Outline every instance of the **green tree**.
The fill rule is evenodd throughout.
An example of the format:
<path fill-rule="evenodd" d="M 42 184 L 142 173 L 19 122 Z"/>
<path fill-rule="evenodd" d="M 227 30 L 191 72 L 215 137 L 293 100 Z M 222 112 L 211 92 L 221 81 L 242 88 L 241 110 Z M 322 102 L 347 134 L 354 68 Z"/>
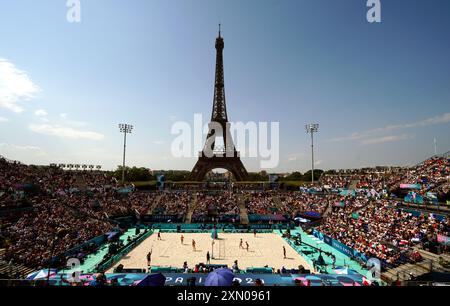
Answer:
<path fill-rule="evenodd" d="M 143 167 L 125 167 L 125 181 L 129 182 L 144 181 L 149 181 L 154 179 L 151 173 L 151 170 L 147 168 Z M 116 179 L 121 180 L 122 178 L 122 166 L 118 166 L 116 170 L 113 173 L 113 175 Z"/>
<path fill-rule="evenodd" d="M 286 180 L 291 181 L 301 181 L 303 179 L 303 175 L 299 172 L 294 172 L 292 173 L 286 177 Z"/>
<path fill-rule="evenodd" d="M 320 169 L 315 169 L 314 172 L 314 181 L 318 181 L 323 173 L 324 171 Z M 309 182 L 310 180 L 311 182 L 311 170 L 308 170 L 303 176 L 303 181 Z"/>

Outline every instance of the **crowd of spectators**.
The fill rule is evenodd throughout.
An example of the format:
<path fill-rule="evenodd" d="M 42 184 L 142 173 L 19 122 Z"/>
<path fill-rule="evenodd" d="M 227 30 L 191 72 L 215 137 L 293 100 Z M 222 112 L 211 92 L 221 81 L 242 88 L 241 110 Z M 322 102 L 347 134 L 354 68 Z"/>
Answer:
<path fill-rule="evenodd" d="M 450 163 L 446 157 L 433 157 L 428 159 L 414 167 L 404 168 L 404 170 L 398 173 L 398 175 L 392 177 L 390 181 L 390 185 L 405 184 L 422 184 L 422 191 L 430 190 L 443 183 L 447 183 L 450 173 Z"/>
<path fill-rule="evenodd" d="M 249 192 L 246 195 L 245 203 L 246 201 L 246 207 L 249 214 L 262 214 L 260 215 L 274 214 L 278 210 L 274 199 L 273 192 Z"/>
<path fill-rule="evenodd" d="M 60 254 L 88 240 L 111 230 L 115 225 L 111 221 L 112 217 L 129 215 L 160 214 L 185 216 L 192 207 L 193 220 L 207 221 L 206 216 L 212 214 L 219 220 L 234 222 L 240 213 L 239 201 L 243 200 L 248 214 L 288 216 L 292 219 L 304 212 L 314 212 L 325 217 L 318 230 L 368 256 L 375 256 L 389 263 L 398 262 L 401 253 L 416 244 L 434 245 L 439 234 L 449 237 L 449 219 L 440 221 L 425 213 L 419 217 L 398 209 L 396 200 L 389 199 L 387 190 L 403 184 L 419 184 L 421 189 L 416 192 L 423 194 L 430 191 L 449 194 L 449 159 L 442 157 L 433 157 L 414 167 L 397 168 L 393 171 L 371 169 L 337 172 L 322 176 L 319 184 L 314 186 L 316 192 L 309 192 L 307 188 L 296 192 L 246 190 L 245 185 L 234 185 L 223 190 L 201 191 L 176 190 L 169 192 L 135 192 L 132 186 L 121 186 L 114 177 L 105 172 L 95 171 L 65 171 L 57 167 L 39 166 L 30 166 L 0 158 L 0 211 L 21 211 L 16 219 L 11 220 L 2 214 L 0 226 L 0 247 L 5 249 L 5 260 L 37 267 L 44 264 L 50 257 Z M 355 194 L 343 194 L 339 191 L 330 193 L 329 189 L 348 189 L 351 184 L 355 189 Z M 229 220 L 220 216 L 230 216 Z"/>
<path fill-rule="evenodd" d="M 231 192 L 226 191 L 221 193 L 213 192 L 215 193 L 202 192 L 197 193 L 197 204 L 195 207 L 194 214 L 199 214 L 206 213 L 209 211 L 214 211 L 218 214 L 227 215 L 232 215 L 239 214 L 239 210 L 238 199 L 236 194 Z"/>
<path fill-rule="evenodd" d="M 155 197 L 153 193 L 144 193 L 132 192 L 132 187 L 120 188 L 115 178 L 103 172 L 93 171 L 65 171 L 56 167 L 27 166 L 19 163 L 0 158 L 0 198 L 3 211 L 26 207 L 31 209 L 22 212 L 16 219 L 10 219 L 2 215 L 1 224 L 0 247 L 5 249 L 3 260 L 35 267 L 41 266 L 51 258 L 112 229 L 115 225 L 109 218 L 122 215 L 137 215 L 146 213 Z"/>
<path fill-rule="evenodd" d="M 57 199 L 47 201 L 35 205 L 36 211 L 32 213 L 27 213 L 10 226 L 4 229 L 4 234 L 6 238 L 6 247 L 5 260 L 23 264 L 33 267 L 38 267 L 42 265 L 52 257 L 62 253 L 74 247 L 108 231 L 113 227 L 110 224 L 101 220 L 91 219 L 87 219 L 81 214 L 71 210 L 59 204 Z"/>
<path fill-rule="evenodd" d="M 345 189 L 349 188 L 351 183 L 355 182 L 355 189 L 372 189 L 379 193 L 383 192 L 383 190 L 392 191 L 400 187 L 400 184 L 418 184 L 420 188 L 417 193 L 423 195 L 430 191 L 442 194 L 448 193 L 449 189 L 450 164 L 448 157 L 433 157 L 415 166 L 409 167 L 397 167 L 393 169 L 380 169 L 376 168 L 337 172 L 322 175 L 320 179 L 320 187 L 339 189 Z"/>
<path fill-rule="evenodd" d="M 184 191 L 175 191 L 171 192 L 165 192 L 160 196 L 156 207 L 153 212 L 157 214 L 176 215 L 183 215 L 187 213 L 190 204 L 192 200 L 192 196 L 191 193 Z"/>
<path fill-rule="evenodd" d="M 412 246 L 422 244 L 432 244 L 437 242 L 437 234 L 449 235 L 450 228 L 450 224 L 448 220 L 439 221 L 431 215 L 422 214 L 418 217 L 414 217 L 412 213 L 398 209 L 396 202 L 388 199 L 379 199 L 371 201 L 366 205 L 350 214 L 346 207 L 335 209 L 332 213 L 325 217 L 322 224 L 318 228 L 318 230 L 363 254 L 367 257 L 376 257 L 383 260 L 389 264 L 396 264 L 400 258 L 403 250 L 406 253 Z"/>
<path fill-rule="evenodd" d="M 279 204 L 279 211 L 285 215 L 289 215 L 293 218 L 299 214 L 304 212 L 311 211 L 318 213 L 322 215 L 329 204 L 333 202 L 338 197 L 335 195 L 322 195 L 305 193 L 295 192 L 285 193 L 281 193 L 277 196 L 280 200 Z"/>
<path fill-rule="evenodd" d="M 217 192 L 217 191 L 210 192 L 212 191 L 204 192 L 196 192 L 196 201 L 192 213 L 192 221 L 195 222 L 227 222 L 234 223 L 239 221 L 239 217 L 240 211 L 238 197 L 235 193 L 228 191 Z"/>

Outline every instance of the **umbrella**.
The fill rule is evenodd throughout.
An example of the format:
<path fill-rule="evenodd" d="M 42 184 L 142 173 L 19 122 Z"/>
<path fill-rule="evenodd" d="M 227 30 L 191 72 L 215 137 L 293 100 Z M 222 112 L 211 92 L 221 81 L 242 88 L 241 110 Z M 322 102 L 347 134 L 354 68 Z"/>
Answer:
<path fill-rule="evenodd" d="M 234 278 L 234 275 L 230 269 L 224 268 L 219 268 L 208 274 L 205 281 L 205 286 L 231 286 Z"/>
<path fill-rule="evenodd" d="M 136 284 L 134 285 L 141 286 L 164 286 L 166 279 L 166 278 L 163 274 L 159 273 L 154 273 L 156 274 L 151 274 L 146 276 L 145 278 L 140 281 L 136 282 Z"/>
<path fill-rule="evenodd" d="M 43 270 L 33 272 L 33 273 L 28 274 L 26 278 L 27 280 L 31 280 L 46 279 L 48 275 L 49 270 L 47 269 L 41 269 Z M 50 277 L 53 276 L 55 276 L 57 274 L 57 270 L 55 269 L 50 269 Z"/>

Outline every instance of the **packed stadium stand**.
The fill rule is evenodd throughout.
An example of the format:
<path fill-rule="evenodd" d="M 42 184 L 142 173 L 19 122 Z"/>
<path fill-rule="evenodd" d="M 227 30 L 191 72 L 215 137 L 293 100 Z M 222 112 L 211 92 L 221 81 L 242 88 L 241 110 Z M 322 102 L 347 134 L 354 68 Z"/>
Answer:
<path fill-rule="evenodd" d="M 401 275 L 411 275 L 408 271 L 425 272 L 429 262 L 444 271 L 447 267 L 450 231 L 450 222 L 448 217 L 450 165 L 448 155 L 434 156 L 412 167 L 389 169 L 372 168 L 340 171 L 323 175 L 318 183 L 313 185 L 306 184 L 295 191 L 248 188 L 192 188 L 158 191 L 139 191 L 132 186 L 121 186 L 113 176 L 104 171 L 66 171 L 54 166 L 30 166 L 0 157 L 0 214 L 1 218 L 0 251 L 0 272 L 3 277 L 22 277 L 29 272 L 50 265 L 60 268 L 73 253 L 82 261 L 103 248 L 93 240 L 118 230 L 122 235 L 132 224 L 147 224 L 154 229 L 157 223 L 162 230 L 165 224 L 201 224 L 203 229 L 212 224 L 231 229 L 253 225 L 271 229 L 281 225 L 291 229 L 298 225 L 312 231 L 321 238 L 335 241 L 355 253 L 354 259 L 362 263 L 370 257 L 378 258 L 382 263 L 385 276 L 392 279 Z M 119 249 L 129 247 L 126 242 L 115 247 Z M 131 239 L 139 239 L 141 234 L 137 234 Z"/>

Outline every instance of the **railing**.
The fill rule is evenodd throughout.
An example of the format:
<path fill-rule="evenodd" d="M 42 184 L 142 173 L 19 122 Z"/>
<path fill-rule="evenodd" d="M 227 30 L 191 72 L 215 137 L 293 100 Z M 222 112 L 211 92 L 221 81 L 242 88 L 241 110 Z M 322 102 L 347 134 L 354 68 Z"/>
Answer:
<path fill-rule="evenodd" d="M 121 258 L 127 254 L 136 247 L 144 240 L 150 236 L 154 232 L 150 230 L 139 237 L 131 243 L 123 248 L 120 252 L 109 259 L 103 263 L 98 264 L 95 270 L 104 271 L 108 269 L 114 265 L 115 263 L 119 262 Z"/>
<path fill-rule="evenodd" d="M 67 256 L 71 256 L 77 253 L 82 248 L 91 244 L 95 244 L 98 247 L 103 243 L 106 241 L 106 233 L 103 234 L 92 238 L 85 242 L 75 246 L 67 250 L 62 253 L 55 256 L 45 262 L 44 265 L 48 267 L 49 263 L 52 265 L 56 262 L 61 258 L 63 258 Z M 118 231 L 118 229 L 117 228 L 110 230 L 113 231 Z"/>
<path fill-rule="evenodd" d="M 310 267 L 314 269 L 314 263 L 312 260 L 312 259 L 308 254 L 304 253 L 300 247 L 300 245 L 296 245 L 291 239 L 284 238 L 284 239 L 296 252 L 302 256 Z"/>

